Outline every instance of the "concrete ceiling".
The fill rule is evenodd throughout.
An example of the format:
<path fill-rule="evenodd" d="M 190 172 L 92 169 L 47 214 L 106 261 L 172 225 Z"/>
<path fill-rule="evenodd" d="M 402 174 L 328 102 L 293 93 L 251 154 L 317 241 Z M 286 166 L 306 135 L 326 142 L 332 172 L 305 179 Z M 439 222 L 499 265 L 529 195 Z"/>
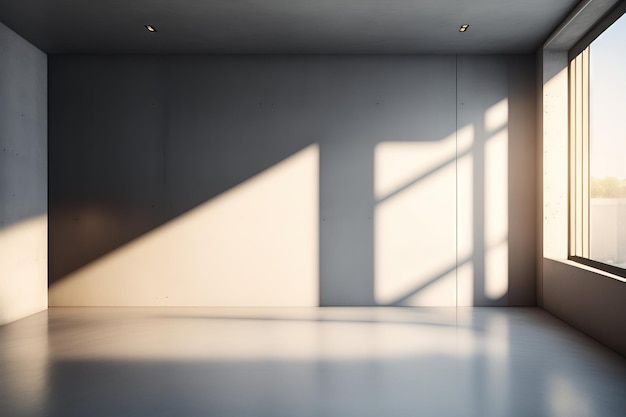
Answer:
<path fill-rule="evenodd" d="M 341 54 L 508 53 L 529 53 L 535 51 L 575 6 L 578 0 L 0 0 L 0 21 L 47 53 L 194 54 L 255 53 L 282 54 Z M 154 25 L 159 32 L 151 34 L 143 27 L 147 24 Z M 459 26 L 467 22 L 471 26 L 465 34 L 458 31 Z"/>

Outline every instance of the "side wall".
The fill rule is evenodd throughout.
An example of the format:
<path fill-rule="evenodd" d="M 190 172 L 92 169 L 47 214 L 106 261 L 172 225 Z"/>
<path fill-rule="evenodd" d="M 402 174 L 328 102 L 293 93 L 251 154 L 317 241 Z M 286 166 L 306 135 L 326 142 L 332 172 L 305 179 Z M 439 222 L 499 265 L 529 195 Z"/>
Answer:
<path fill-rule="evenodd" d="M 537 295 L 539 306 L 621 354 L 626 355 L 626 281 L 618 277 L 568 260 L 568 131 L 568 51 L 582 38 L 593 31 L 594 26 L 606 16 L 617 16 L 623 11 L 624 3 L 613 0 L 601 1 L 582 1 L 561 24 L 538 52 L 538 110 L 539 144 L 541 171 L 539 178 L 540 202 L 539 242 Z"/>
<path fill-rule="evenodd" d="M 539 87 L 543 111 L 540 121 L 541 131 L 540 138 L 543 152 L 542 225 L 543 229 L 540 280 L 539 285 L 541 289 L 539 303 L 546 310 L 611 348 L 626 355 L 626 302 L 626 282 L 621 278 L 567 260 L 568 250 L 568 62 L 566 51 L 543 50 L 540 65 L 542 80 Z"/>
<path fill-rule="evenodd" d="M 535 305 L 535 97 L 534 56 L 449 56 L 347 56 L 51 57 L 50 68 L 50 305 Z"/>
<path fill-rule="evenodd" d="M 0 22 L 0 325 L 19 319 L 47 308 L 47 56 Z"/>

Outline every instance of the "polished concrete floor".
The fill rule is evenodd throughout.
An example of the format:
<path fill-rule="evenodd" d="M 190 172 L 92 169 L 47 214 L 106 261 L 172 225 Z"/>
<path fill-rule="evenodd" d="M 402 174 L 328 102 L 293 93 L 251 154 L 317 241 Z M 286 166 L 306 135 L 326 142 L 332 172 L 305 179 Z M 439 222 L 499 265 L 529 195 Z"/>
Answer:
<path fill-rule="evenodd" d="M 0 416 L 32 416 L 61 417 L 134 416 L 221 417 L 378 416 L 575 417 L 579 416 L 626 417 L 626 359 L 585 336 L 538 308 L 461 308 L 457 309 L 363 308 L 281 309 L 209 308 L 55 308 L 0 328 Z"/>

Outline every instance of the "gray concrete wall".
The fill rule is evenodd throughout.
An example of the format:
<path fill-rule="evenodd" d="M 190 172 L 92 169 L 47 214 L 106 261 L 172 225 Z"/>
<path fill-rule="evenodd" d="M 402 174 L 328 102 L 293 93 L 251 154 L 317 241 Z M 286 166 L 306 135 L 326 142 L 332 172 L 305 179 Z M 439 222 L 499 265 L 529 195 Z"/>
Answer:
<path fill-rule="evenodd" d="M 626 356 L 626 337 L 623 330 L 626 315 L 625 290 L 626 283 L 618 278 L 610 277 L 605 273 L 570 261 L 545 259 L 543 265 L 544 283 L 543 281 L 544 294 L 543 305 L 546 310 L 609 347 Z"/>
<path fill-rule="evenodd" d="M 0 22 L 0 325 L 43 310 L 47 308 L 47 56 Z"/>
<path fill-rule="evenodd" d="M 50 305 L 535 305 L 535 191 L 535 123 L 534 56 L 449 56 L 300 56 L 124 57 L 54 56 L 50 64 Z M 498 213 L 497 239 L 490 256 L 483 229 L 493 213 Z M 459 220 L 465 224 L 469 262 L 457 266 Z M 469 174 L 458 176 L 457 163 L 462 157 Z M 485 270 L 491 271 L 490 295 L 485 292 Z"/>
<path fill-rule="evenodd" d="M 509 175 L 508 180 L 509 192 L 508 196 L 509 218 L 509 251 L 510 255 L 509 272 L 509 292 L 508 305 L 513 306 L 535 305 L 537 294 L 537 236 L 542 231 L 536 226 L 541 224 L 541 215 L 537 210 L 538 201 L 537 192 L 537 184 L 541 177 L 541 150 L 537 143 L 537 95 L 533 93 L 536 85 L 536 61 L 523 56 L 511 56 L 509 63 L 509 96 L 510 100 L 509 121 Z"/>

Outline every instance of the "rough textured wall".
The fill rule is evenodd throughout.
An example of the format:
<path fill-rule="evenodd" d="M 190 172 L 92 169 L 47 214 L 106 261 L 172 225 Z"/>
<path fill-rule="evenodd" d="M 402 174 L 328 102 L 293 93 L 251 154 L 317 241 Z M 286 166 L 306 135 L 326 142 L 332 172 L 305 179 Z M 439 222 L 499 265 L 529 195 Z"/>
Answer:
<path fill-rule="evenodd" d="M 0 324 L 4 324 L 47 308 L 47 56 L 0 22 Z"/>

